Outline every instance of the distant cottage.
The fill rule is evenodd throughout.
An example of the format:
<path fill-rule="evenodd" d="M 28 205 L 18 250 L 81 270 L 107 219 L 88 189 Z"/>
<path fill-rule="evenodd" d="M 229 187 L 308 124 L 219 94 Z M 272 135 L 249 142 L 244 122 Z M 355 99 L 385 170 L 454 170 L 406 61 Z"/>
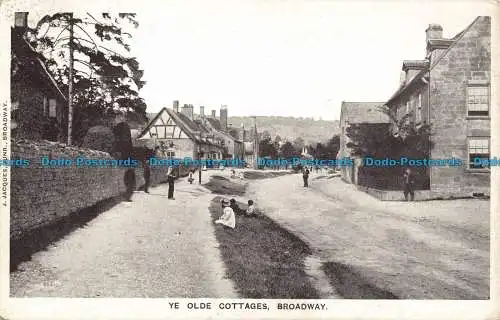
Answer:
<path fill-rule="evenodd" d="M 48 140 L 53 141 L 66 142 L 68 117 L 66 97 L 61 91 L 53 78 L 48 71 L 41 57 L 25 38 L 27 27 L 27 12 L 15 12 L 15 27 L 11 29 L 11 135 L 13 139 Z"/>
<path fill-rule="evenodd" d="M 385 103 L 383 102 L 349 102 L 343 101 L 341 106 L 340 127 L 341 131 L 340 136 L 340 148 L 336 159 L 351 158 L 355 161 L 353 166 L 341 166 L 340 168 L 342 180 L 351 183 L 358 184 L 358 171 L 361 164 L 361 159 L 351 155 L 351 148 L 347 147 L 347 144 L 351 141 L 347 135 L 347 128 L 352 124 L 368 126 L 375 126 L 380 127 L 380 130 L 387 130 L 390 122 L 389 117 L 378 109 Z"/>

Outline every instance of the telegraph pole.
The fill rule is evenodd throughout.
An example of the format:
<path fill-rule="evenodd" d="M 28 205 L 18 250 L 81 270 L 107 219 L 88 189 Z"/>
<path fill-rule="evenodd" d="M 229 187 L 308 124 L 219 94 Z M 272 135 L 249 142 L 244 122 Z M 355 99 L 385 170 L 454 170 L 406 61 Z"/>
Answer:
<path fill-rule="evenodd" d="M 71 146 L 72 140 L 72 129 L 73 107 L 73 72 L 74 58 L 73 53 L 74 55 L 73 42 L 74 35 L 73 24 L 73 13 L 70 13 L 69 18 L 70 16 L 69 27 L 69 63 L 68 98 L 68 131 L 67 144 Z"/>

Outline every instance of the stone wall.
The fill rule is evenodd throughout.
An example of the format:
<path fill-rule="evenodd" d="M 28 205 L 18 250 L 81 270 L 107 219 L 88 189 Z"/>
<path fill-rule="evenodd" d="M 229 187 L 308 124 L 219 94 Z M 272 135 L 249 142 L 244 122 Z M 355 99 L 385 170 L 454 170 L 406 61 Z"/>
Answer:
<path fill-rule="evenodd" d="M 11 147 L 12 152 L 11 159 L 26 159 L 30 161 L 29 168 L 11 168 L 11 188 L 10 235 L 11 239 L 19 239 L 28 231 L 55 223 L 60 219 L 81 210 L 92 206 L 104 200 L 120 196 L 125 192 L 124 174 L 127 168 L 121 167 L 116 168 L 96 167 L 78 167 L 74 165 L 66 167 L 43 167 L 40 162 L 41 158 L 47 156 L 51 159 L 74 159 L 80 156 L 93 159 L 113 159 L 108 153 L 93 150 L 68 147 L 64 144 L 44 142 L 24 141 L 12 142 Z M 151 182 L 153 186 L 166 180 L 167 167 L 151 167 Z M 137 189 L 144 185 L 143 168 L 140 166 L 135 168 Z M 187 169 L 180 169 L 179 175 L 186 175 Z"/>
<path fill-rule="evenodd" d="M 490 75 L 491 49 L 491 23 L 489 17 L 480 17 L 475 22 L 453 46 L 437 63 L 430 72 L 431 85 L 430 90 L 430 121 L 432 125 L 434 147 L 431 154 L 432 159 L 456 157 L 468 162 L 468 139 L 472 137 L 490 137 L 490 116 L 472 118 L 467 116 L 467 86 L 472 81 L 483 81 L 488 84 L 491 80 Z M 431 187 L 432 197 L 470 196 L 474 193 L 483 193 L 489 195 L 490 183 L 489 169 L 484 171 L 469 170 L 466 163 L 459 167 L 431 167 Z"/>

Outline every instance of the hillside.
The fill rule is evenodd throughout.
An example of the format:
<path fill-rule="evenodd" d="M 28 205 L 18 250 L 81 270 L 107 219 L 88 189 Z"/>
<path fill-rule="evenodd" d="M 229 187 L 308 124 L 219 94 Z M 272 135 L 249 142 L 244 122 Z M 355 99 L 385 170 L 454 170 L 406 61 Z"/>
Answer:
<path fill-rule="evenodd" d="M 257 116 L 257 125 L 259 132 L 268 131 L 273 138 L 278 134 L 283 138 L 287 138 L 291 141 L 298 137 L 302 137 L 306 143 L 315 143 L 319 141 L 325 142 L 333 136 L 340 133 L 339 121 L 314 120 L 310 118 L 300 118 L 277 116 Z M 253 126 L 253 117 L 248 117 L 230 116 L 227 122 L 235 127 L 240 128 L 242 122 L 248 130 Z M 155 113 L 148 113 L 147 115 L 150 120 L 157 114 Z"/>
<path fill-rule="evenodd" d="M 314 143 L 320 141 L 326 141 L 332 137 L 332 136 L 340 133 L 339 121 L 314 120 L 310 118 L 300 118 L 276 116 L 257 116 L 256 120 L 258 129 L 260 132 L 267 130 L 273 138 L 278 134 L 283 138 L 288 138 L 292 141 L 298 137 L 302 137 L 306 143 Z M 229 118 L 227 122 L 239 128 L 242 122 L 247 129 L 253 126 L 253 117 L 240 117 L 234 116 Z"/>

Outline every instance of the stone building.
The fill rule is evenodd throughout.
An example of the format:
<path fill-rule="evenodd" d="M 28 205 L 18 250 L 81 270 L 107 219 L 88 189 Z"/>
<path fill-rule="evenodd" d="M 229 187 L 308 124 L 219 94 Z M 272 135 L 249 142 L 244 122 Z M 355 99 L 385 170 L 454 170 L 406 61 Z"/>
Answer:
<path fill-rule="evenodd" d="M 67 136 L 67 129 L 68 111 L 66 98 L 47 69 L 40 54 L 35 51 L 26 38 L 28 12 L 15 12 L 15 25 L 11 32 L 11 134 L 13 139 L 45 140 L 66 142 Z"/>
<path fill-rule="evenodd" d="M 426 31 L 426 45 L 427 53 L 424 60 L 407 60 L 403 62 L 400 87 L 385 104 L 401 119 L 405 114 L 409 115 L 408 120 L 417 126 L 427 123 L 431 125 L 431 141 L 435 144 L 430 153 L 432 159 L 447 159 L 453 157 L 462 160 L 463 166 L 447 167 L 431 167 L 428 171 L 430 183 L 430 198 L 470 196 L 477 194 L 489 194 L 490 178 L 490 170 L 488 166 L 475 164 L 473 158 L 490 158 L 490 128 L 491 106 L 490 92 L 491 72 L 491 18 L 482 16 L 477 18 L 461 32 L 451 38 L 444 38 L 442 26 L 435 24 L 430 24 Z"/>
<path fill-rule="evenodd" d="M 387 130 L 390 121 L 387 115 L 379 110 L 379 107 L 383 106 L 385 102 L 349 102 L 343 101 L 341 106 L 340 125 L 340 148 L 337 157 L 338 160 L 349 158 L 353 159 L 354 165 L 350 166 L 343 165 L 339 167 L 341 172 L 342 179 L 347 182 L 357 184 L 358 182 L 358 170 L 361 164 L 361 159 L 351 154 L 351 149 L 346 145 L 351 141 L 347 135 L 347 129 L 351 124 L 379 126 L 381 130 Z"/>

